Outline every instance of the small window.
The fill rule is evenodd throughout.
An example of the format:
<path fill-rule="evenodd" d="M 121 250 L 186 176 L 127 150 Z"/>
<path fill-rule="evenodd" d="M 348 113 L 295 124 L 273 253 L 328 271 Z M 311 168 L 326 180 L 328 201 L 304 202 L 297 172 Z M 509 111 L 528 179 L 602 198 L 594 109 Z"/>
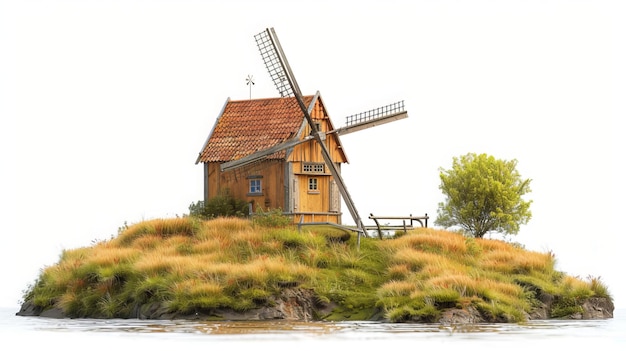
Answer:
<path fill-rule="evenodd" d="M 318 179 L 316 178 L 309 178 L 308 181 L 308 191 L 310 192 L 314 192 L 318 191 Z"/>
<path fill-rule="evenodd" d="M 249 182 L 249 193 L 252 194 L 262 194 L 261 179 L 250 179 Z"/>
<path fill-rule="evenodd" d="M 303 172 L 310 173 L 324 173 L 325 169 L 325 165 L 322 163 L 304 163 L 303 166 Z"/>

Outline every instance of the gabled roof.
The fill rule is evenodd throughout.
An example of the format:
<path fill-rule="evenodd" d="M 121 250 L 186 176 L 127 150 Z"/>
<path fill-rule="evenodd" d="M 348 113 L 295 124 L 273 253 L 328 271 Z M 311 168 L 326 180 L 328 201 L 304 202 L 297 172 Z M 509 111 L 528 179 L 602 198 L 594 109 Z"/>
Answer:
<path fill-rule="evenodd" d="M 291 139 L 299 132 L 305 118 L 303 113 L 294 97 L 281 98 L 260 99 L 232 101 L 228 99 L 196 161 L 196 164 L 200 162 L 226 162 L 236 160 L 258 151 L 264 150 Z M 303 103 L 309 107 L 315 96 L 303 96 Z M 276 159 L 285 157 L 285 151 L 281 151 L 267 157 Z"/>

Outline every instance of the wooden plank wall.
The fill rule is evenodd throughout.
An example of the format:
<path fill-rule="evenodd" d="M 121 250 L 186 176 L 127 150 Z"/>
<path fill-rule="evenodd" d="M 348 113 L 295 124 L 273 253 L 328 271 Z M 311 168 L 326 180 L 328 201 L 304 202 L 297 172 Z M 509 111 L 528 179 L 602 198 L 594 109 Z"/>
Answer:
<path fill-rule="evenodd" d="M 219 163 L 209 163 L 208 168 L 209 173 L 207 194 L 209 199 L 226 192 L 231 196 L 237 199 L 243 199 L 248 202 L 253 202 L 254 206 L 253 210 L 260 206 L 265 210 L 269 208 L 284 208 L 284 161 L 276 160 L 265 160 L 254 164 L 226 172 L 221 172 Z M 249 188 L 249 176 L 261 176 L 262 191 L 261 195 L 250 196 L 248 192 Z"/>

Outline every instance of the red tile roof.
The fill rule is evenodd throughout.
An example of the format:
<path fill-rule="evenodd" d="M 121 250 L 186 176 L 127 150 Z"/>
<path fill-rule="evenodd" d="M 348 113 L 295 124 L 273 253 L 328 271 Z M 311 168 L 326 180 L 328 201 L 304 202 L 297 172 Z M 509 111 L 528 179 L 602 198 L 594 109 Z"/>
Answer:
<path fill-rule="evenodd" d="M 294 97 L 274 98 L 233 101 L 228 101 L 222 113 L 218 118 L 209 139 L 200 153 L 196 163 L 203 162 L 226 162 L 236 160 L 258 151 L 266 149 L 281 143 L 291 138 L 297 134 L 305 119 L 303 113 Z M 269 156 L 268 158 L 285 158 L 285 150 Z M 313 96 L 306 96 L 302 99 L 307 107 L 311 103 Z"/>

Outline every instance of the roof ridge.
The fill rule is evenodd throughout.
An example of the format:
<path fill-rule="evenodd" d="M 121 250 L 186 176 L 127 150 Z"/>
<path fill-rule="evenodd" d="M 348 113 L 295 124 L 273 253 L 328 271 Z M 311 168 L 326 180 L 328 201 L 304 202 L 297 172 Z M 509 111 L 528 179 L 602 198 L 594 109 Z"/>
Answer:
<path fill-rule="evenodd" d="M 270 100 L 283 99 L 296 98 L 293 96 L 289 96 L 285 97 L 270 97 L 266 98 L 248 99 L 230 100 L 230 102 L 242 102 L 257 101 Z M 313 94 L 309 95 L 305 95 L 301 96 L 304 98 L 309 97 L 314 97 L 315 95 L 316 94 Z"/>

